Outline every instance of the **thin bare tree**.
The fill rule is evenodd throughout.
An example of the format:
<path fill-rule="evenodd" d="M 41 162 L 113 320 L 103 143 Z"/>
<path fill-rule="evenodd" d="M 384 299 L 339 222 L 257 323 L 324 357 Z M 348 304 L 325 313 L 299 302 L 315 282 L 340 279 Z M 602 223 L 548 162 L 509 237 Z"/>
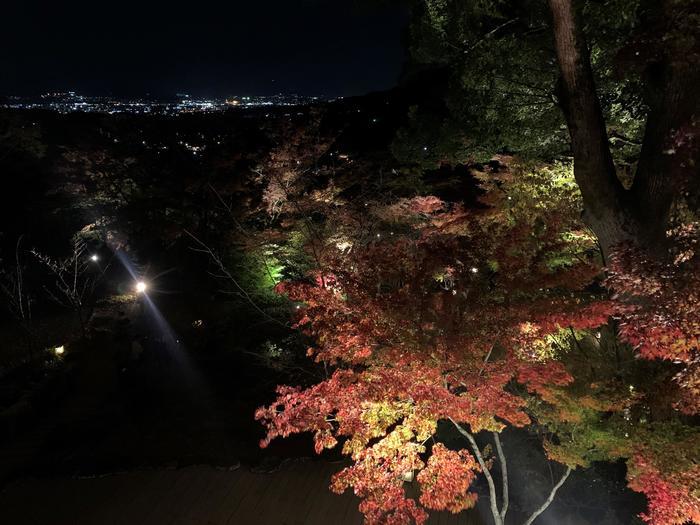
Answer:
<path fill-rule="evenodd" d="M 105 275 L 110 264 L 109 262 L 104 266 L 96 266 L 88 254 L 86 242 L 77 235 L 73 241 L 71 253 L 63 259 L 55 259 L 34 249 L 30 251 L 49 273 L 53 281 L 52 285 L 44 286 L 46 293 L 57 304 L 73 311 L 78 319 L 83 339 L 87 334 L 87 328 L 90 315 L 89 309 L 97 287 Z"/>
<path fill-rule="evenodd" d="M 37 343 L 37 337 L 36 328 L 32 316 L 32 305 L 34 300 L 25 283 L 25 275 L 26 267 L 22 260 L 21 251 L 22 235 L 17 240 L 15 247 L 14 260 L 8 266 L 0 265 L 0 291 L 9 314 L 25 336 L 28 355 L 30 362 L 34 360 L 35 350 Z"/>

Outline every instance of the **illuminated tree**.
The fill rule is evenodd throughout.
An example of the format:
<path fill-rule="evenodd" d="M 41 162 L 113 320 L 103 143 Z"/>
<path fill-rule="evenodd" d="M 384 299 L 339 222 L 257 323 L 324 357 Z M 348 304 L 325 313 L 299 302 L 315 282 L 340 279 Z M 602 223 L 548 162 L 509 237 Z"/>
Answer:
<path fill-rule="evenodd" d="M 92 300 L 97 287 L 107 271 L 109 264 L 97 268 L 87 252 L 87 245 L 80 235 L 76 235 L 73 240 L 70 254 L 66 257 L 59 259 L 50 257 L 34 249 L 31 253 L 47 271 L 50 285 L 43 287 L 50 299 L 60 306 L 72 310 L 80 324 L 82 337 L 87 336 L 87 325 L 91 314 Z"/>
<path fill-rule="evenodd" d="M 634 250 L 618 250 L 612 258 L 607 279 L 601 282 L 600 256 L 594 238 L 580 221 L 580 197 L 568 166 L 530 166 L 505 157 L 500 164 L 474 172 L 482 191 L 478 206 L 469 208 L 430 196 L 365 200 L 335 198 L 319 205 L 309 193 L 299 192 L 298 208 L 306 213 L 317 203 L 325 218 L 308 233 L 317 265 L 305 280 L 281 283 L 276 289 L 298 305 L 296 325 L 317 343 L 307 352 L 329 372 L 324 382 L 305 388 L 280 387 L 276 401 L 256 414 L 269 430 L 263 446 L 273 438 L 299 432 L 313 432 L 317 452 L 339 445 L 354 463 L 335 477 L 331 488 L 339 492 L 351 487 L 362 500 L 361 509 L 369 522 L 423 522 L 428 508 L 457 512 L 474 505 L 477 496 L 468 487 L 481 474 L 486 480 L 494 523 L 503 523 L 508 509 L 507 457 L 498 434 L 507 426 L 525 427 L 547 437 L 544 444 L 548 457 L 564 465 L 558 489 L 573 468 L 590 465 L 590 461 L 627 460 L 629 487 L 647 494 L 650 509 L 644 518 L 659 524 L 679 523 L 697 517 L 697 431 L 679 414 L 696 412 L 695 341 L 680 342 L 677 330 L 658 316 L 682 319 L 681 326 L 694 326 L 694 295 L 674 306 L 682 294 L 694 289 L 692 230 L 677 232 L 676 263 L 662 270 L 651 264 L 646 275 L 638 266 L 646 264 Z M 461 450 L 450 450 L 439 441 L 441 424 L 450 424 L 466 439 Z M 406 496 L 404 483 L 416 478 L 422 492 L 417 500 Z M 531 521 L 547 508 L 556 493 L 555 489 L 531 515 Z M 487 432 L 494 445 L 482 446 Z M 603 284 L 618 295 L 610 296 Z"/>
<path fill-rule="evenodd" d="M 507 425 L 522 427 L 532 423 L 527 405 L 530 395 L 552 402 L 555 390 L 573 381 L 563 365 L 539 341 L 565 325 L 581 330 L 604 324 L 610 307 L 589 294 L 572 297 L 571 290 L 581 290 L 597 271 L 593 239 L 578 225 L 574 185 L 565 167 L 528 172 L 522 167 L 515 176 L 510 170 L 480 174 L 486 192 L 480 209 L 472 210 L 430 196 L 354 205 L 337 199 L 333 235 L 326 237 L 321 263 L 311 282 L 281 283 L 277 290 L 301 305 L 297 325 L 318 342 L 308 354 L 329 367 L 330 376 L 319 384 L 306 389 L 280 387 L 277 401 L 256 414 L 269 427 L 264 446 L 274 437 L 313 431 L 317 453 L 340 444 L 355 463 L 334 477 L 333 489 L 339 492 L 351 487 L 364 500 L 360 507 L 369 522 L 421 522 L 427 517 L 422 507 L 456 512 L 473 506 L 477 496 L 468 489 L 475 475 L 483 473 L 489 486 L 491 510 L 496 523 L 503 523 L 508 509 L 507 461 L 498 434 Z M 465 449 L 453 452 L 437 442 L 439 421 L 451 423 L 466 439 Z M 416 476 L 423 492 L 418 502 L 404 495 L 403 481 Z M 492 459 L 477 442 L 476 433 L 490 432 L 498 454 Z M 532 516 L 532 520 L 547 507 L 571 470 L 566 469 L 561 481 Z M 550 200 L 541 207 L 531 205 L 545 191 Z M 502 484 L 495 479 L 493 461 L 500 463 Z M 548 314 L 551 321 L 536 325 L 531 321 Z M 540 222 L 546 214 L 550 223 Z"/>
<path fill-rule="evenodd" d="M 461 126 L 462 142 L 447 136 L 442 143 L 434 134 L 431 161 L 474 155 L 487 158 L 503 148 L 529 155 L 564 155 L 570 145 L 576 179 L 583 197 L 586 223 L 593 229 L 605 253 L 621 242 L 633 242 L 658 257 L 665 256 L 666 231 L 673 227 L 679 205 L 697 213 L 697 142 L 700 102 L 695 94 L 700 75 L 700 6 L 696 0 L 659 1 L 627 0 L 600 2 L 561 0 L 513 2 L 506 0 L 475 2 L 431 0 L 417 3 L 417 15 L 413 33 L 413 54 L 417 62 L 438 63 L 453 73 L 442 128 L 451 135 Z M 461 148 L 441 149 L 441 144 L 461 144 Z M 414 129 L 424 130 L 417 116 Z M 568 127 L 568 138 L 561 132 Z"/>
<path fill-rule="evenodd" d="M 686 446 L 698 434 L 687 415 L 696 415 L 700 405 L 700 372 L 698 368 L 698 295 L 696 243 L 699 98 L 695 97 L 700 53 L 699 6 L 696 0 L 646 2 L 637 0 L 606 2 L 550 0 L 546 3 L 497 1 L 461 2 L 427 0 L 422 5 L 414 27 L 414 55 L 418 61 L 440 63 L 452 73 L 446 113 L 437 130 L 453 134 L 461 122 L 461 142 L 453 136 L 436 143 L 435 154 L 421 159 L 435 163 L 448 158 L 487 157 L 504 148 L 531 155 L 572 155 L 575 176 L 582 193 L 585 221 L 592 229 L 608 262 L 606 286 L 614 293 L 610 311 L 616 322 L 597 331 L 604 334 L 571 373 L 577 380 L 569 386 L 578 396 L 559 395 L 560 408 L 544 418 L 558 430 L 557 445 L 548 445 L 563 463 L 584 465 L 591 460 L 628 458 L 630 487 L 648 495 L 649 511 L 644 518 L 655 523 L 683 523 L 690 519 L 698 521 L 697 446 Z M 561 350 L 572 348 L 582 354 L 591 335 L 572 331 L 567 341 L 555 341 Z M 402 139 L 418 131 L 427 134 L 417 110 Z M 606 370 L 600 363 L 614 356 L 615 370 Z M 683 452 L 671 457 L 664 454 L 669 448 Z M 560 133 L 566 123 L 568 138 Z M 589 367 L 598 371 L 590 378 Z"/>
<path fill-rule="evenodd" d="M 475 174 L 482 188 L 481 206 L 469 208 L 428 196 L 401 199 L 382 193 L 347 202 L 337 190 L 320 210 L 321 222 L 313 228 L 314 281 L 282 284 L 278 290 L 300 305 L 298 324 L 317 343 L 308 353 L 330 370 L 325 381 L 305 389 L 281 388 L 277 402 L 257 412 L 272 437 L 313 431 L 318 451 L 340 444 L 354 464 L 334 478 L 335 490 L 351 487 L 364 499 L 361 508 L 370 522 L 423 521 L 426 508 L 459 510 L 475 503 L 467 488 L 477 474 L 486 477 L 494 523 L 503 523 L 508 505 L 506 482 L 499 491 L 492 467 L 498 462 L 505 481 L 507 469 L 497 433 L 507 425 L 541 431 L 548 456 L 571 469 L 595 461 L 626 460 L 629 487 L 646 494 L 650 507 L 642 518 L 660 525 L 699 521 L 698 434 L 692 418 L 700 406 L 697 238 L 697 163 L 699 29 L 697 0 L 650 2 L 631 0 L 601 3 L 561 0 L 537 2 L 427 0 L 414 28 L 414 55 L 426 62 L 438 61 L 451 71 L 451 86 L 442 115 L 414 107 L 393 149 L 418 164 L 438 166 L 446 160 L 490 159 L 497 150 L 529 154 L 571 154 L 576 187 L 557 169 L 482 170 Z M 465 451 L 442 448 L 437 425 L 450 422 L 467 439 Z M 475 435 L 490 431 L 498 454 L 487 459 Z M 401 484 L 415 476 L 423 488 L 419 500 L 406 497 Z"/>

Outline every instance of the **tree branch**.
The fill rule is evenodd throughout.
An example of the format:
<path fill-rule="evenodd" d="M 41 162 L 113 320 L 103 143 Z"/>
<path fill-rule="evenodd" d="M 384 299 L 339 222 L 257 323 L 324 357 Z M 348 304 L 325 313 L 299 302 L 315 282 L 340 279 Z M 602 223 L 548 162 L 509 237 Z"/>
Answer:
<path fill-rule="evenodd" d="M 486 478 L 488 484 L 490 497 L 490 508 L 494 519 L 495 525 L 504 525 L 497 505 L 497 499 L 494 481 L 490 471 L 487 466 L 476 442 L 472 434 L 451 418 L 449 418 L 459 433 L 466 437 L 477 460 Z"/>
<path fill-rule="evenodd" d="M 558 490 L 564 483 L 573 469 L 567 466 L 566 470 L 556 485 L 552 489 L 548 497 L 542 505 L 536 510 L 532 514 L 524 523 L 523 525 L 531 525 L 537 517 L 545 511 L 554 499 Z"/>
<path fill-rule="evenodd" d="M 508 480 L 508 474 L 505 454 L 504 454 L 498 432 L 493 432 L 494 439 L 501 467 L 502 481 L 502 505 L 500 513 L 501 518 L 504 522 L 507 511 L 509 503 Z"/>
<path fill-rule="evenodd" d="M 260 307 L 253 299 L 250 295 L 238 282 L 228 270 L 221 259 L 201 240 L 187 230 L 183 230 L 186 234 L 202 247 L 200 251 L 209 255 L 211 259 L 218 267 L 222 274 L 222 278 L 226 278 L 232 282 L 242 297 L 257 311 L 265 318 L 287 329 L 288 325 L 271 316 Z"/>

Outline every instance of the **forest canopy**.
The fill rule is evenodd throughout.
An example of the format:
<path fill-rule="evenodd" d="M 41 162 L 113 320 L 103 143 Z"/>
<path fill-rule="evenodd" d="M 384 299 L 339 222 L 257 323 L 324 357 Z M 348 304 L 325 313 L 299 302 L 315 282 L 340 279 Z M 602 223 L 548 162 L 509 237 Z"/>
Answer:
<path fill-rule="evenodd" d="M 659 525 L 700 522 L 700 435 L 697 430 L 700 388 L 697 227 L 698 105 L 700 6 L 697 1 L 473 1 L 429 0 L 415 4 L 411 33 L 412 69 L 446 72 L 447 82 L 439 98 L 412 106 L 391 147 L 402 167 L 387 175 L 366 174 L 361 182 L 319 170 L 287 153 L 288 162 L 262 173 L 276 205 L 267 208 L 269 229 L 292 231 L 310 257 L 302 278 L 280 282 L 276 289 L 296 305 L 296 326 L 311 340 L 308 356 L 324 366 L 326 376 L 319 384 L 279 388 L 277 400 L 256 413 L 269 431 L 262 444 L 299 432 L 313 432 L 317 452 L 338 446 L 353 462 L 333 478 L 332 490 L 354 489 L 368 523 L 424 523 L 429 509 L 457 512 L 475 506 L 474 479 L 485 478 L 493 523 L 504 524 L 509 509 L 507 451 L 499 437 L 506 428 L 521 428 L 540 439 L 548 459 L 561 464 L 559 481 L 520 517 L 528 525 L 544 512 L 572 471 L 599 462 L 625 461 L 628 487 L 645 495 L 649 506 L 641 519 Z M 430 169 L 466 163 L 474 186 L 471 200 L 443 191 L 427 177 Z M 460 444 L 445 441 L 445 423 L 463 437 Z M 416 479 L 421 490 L 418 498 L 407 495 L 404 483 Z"/>

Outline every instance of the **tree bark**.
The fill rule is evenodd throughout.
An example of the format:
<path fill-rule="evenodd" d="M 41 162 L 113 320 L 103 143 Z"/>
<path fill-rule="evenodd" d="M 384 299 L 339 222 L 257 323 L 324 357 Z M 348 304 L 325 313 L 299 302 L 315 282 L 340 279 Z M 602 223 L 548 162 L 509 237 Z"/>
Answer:
<path fill-rule="evenodd" d="M 577 17 L 572 0 L 548 0 L 552 16 L 555 47 L 561 76 L 558 88 L 559 101 L 568 126 L 574 158 L 574 174 L 582 194 L 585 208 L 584 220 L 594 230 L 605 253 L 613 245 L 629 238 L 631 229 L 625 214 L 625 190 L 618 178 L 609 146 L 606 128 L 599 99 L 595 87 L 588 47 Z"/>
<path fill-rule="evenodd" d="M 644 25 L 647 29 L 638 39 L 642 44 L 630 46 L 636 57 L 642 64 L 646 89 L 645 98 L 649 107 L 642 149 L 635 178 L 631 190 L 631 199 L 637 206 L 639 220 L 650 242 L 657 242 L 664 237 L 674 199 L 678 195 L 687 189 L 687 184 L 697 172 L 697 144 L 692 144 L 697 138 L 700 127 L 700 98 L 697 94 L 700 83 L 700 65 L 697 58 L 700 53 L 700 28 L 687 15 L 698 12 L 700 4 L 697 0 L 688 0 L 684 3 L 659 0 L 644 2 Z M 655 41 L 656 45 L 648 46 L 648 41 Z"/>
<path fill-rule="evenodd" d="M 501 469 L 502 477 L 502 504 L 500 514 L 501 519 L 505 522 L 505 518 L 508 510 L 509 502 L 509 485 L 507 463 L 498 432 L 493 432 L 494 439 Z"/>
<path fill-rule="evenodd" d="M 644 67 L 648 89 L 649 112 L 642 149 L 633 185 L 628 191 L 624 188 L 617 176 L 609 145 L 605 123 L 595 85 L 588 46 L 572 0 L 548 0 L 553 22 L 554 42 L 561 76 L 558 89 L 559 101 L 568 126 L 574 159 L 574 174 L 584 201 L 584 219 L 598 237 L 605 257 L 616 244 L 629 240 L 654 255 L 663 252 L 673 202 L 697 168 L 697 150 L 692 149 L 700 124 L 700 98 L 696 93 L 700 80 L 696 49 L 684 51 L 670 35 L 680 32 L 696 46 L 700 39 L 697 28 L 688 30 L 673 27 L 679 16 L 678 3 L 661 0 L 648 3 L 653 22 L 650 32 L 642 40 L 649 43 L 651 35 L 663 42 L 654 48 Z M 698 0 L 689 0 L 689 4 L 696 5 Z"/>
<path fill-rule="evenodd" d="M 490 499 L 489 503 L 492 516 L 494 520 L 494 525 L 505 525 L 498 508 L 495 485 L 492 475 L 483 457 L 476 441 L 472 434 L 454 420 L 449 418 L 459 433 L 466 437 L 487 481 L 489 491 Z"/>
<path fill-rule="evenodd" d="M 555 486 L 553 487 L 544 503 L 530 515 L 530 516 L 524 523 L 524 525 L 531 525 L 535 521 L 537 517 L 541 514 L 547 509 L 554 499 L 558 490 L 564 483 L 572 471 L 571 467 L 567 466 L 565 472 Z"/>

